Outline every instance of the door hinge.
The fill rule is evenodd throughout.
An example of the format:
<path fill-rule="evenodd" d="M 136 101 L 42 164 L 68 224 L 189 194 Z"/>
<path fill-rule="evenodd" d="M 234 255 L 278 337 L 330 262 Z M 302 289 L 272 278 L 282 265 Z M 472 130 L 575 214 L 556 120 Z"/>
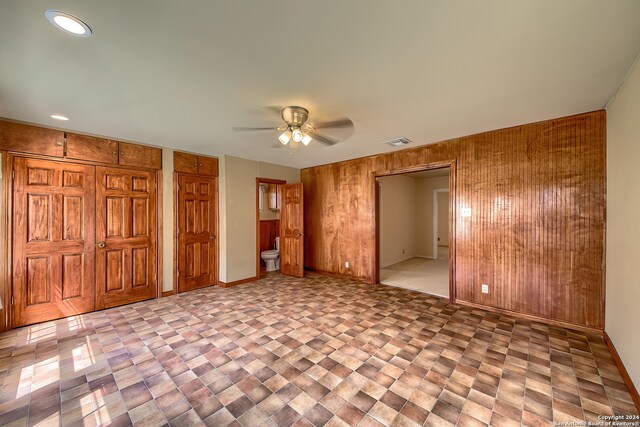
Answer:
<path fill-rule="evenodd" d="M 15 179 L 15 172 L 16 171 L 12 170 L 12 179 Z"/>
<path fill-rule="evenodd" d="M 12 294 L 11 299 L 11 305 L 14 305 L 14 297 Z"/>

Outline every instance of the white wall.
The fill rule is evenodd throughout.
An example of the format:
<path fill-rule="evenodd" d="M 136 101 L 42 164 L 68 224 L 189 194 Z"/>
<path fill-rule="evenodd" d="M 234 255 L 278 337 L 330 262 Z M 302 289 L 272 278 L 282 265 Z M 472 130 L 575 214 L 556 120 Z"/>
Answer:
<path fill-rule="evenodd" d="M 253 161 L 230 156 L 223 156 L 220 160 L 220 172 L 219 191 L 220 205 L 219 209 L 220 247 L 220 281 L 227 283 L 254 277 L 256 272 L 255 258 L 256 252 L 256 186 L 255 181 L 256 177 L 286 180 L 288 184 L 300 182 L 300 173 L 298 169 L 262 162 Z"/>
<path fill-rule="evenodd" d="M 607 227 L 606 250 L 606 317 L 605 328 L 617 350 L 636 387 L 640 387 L 640 301 L 640 253 L 637 246 L 640 241 L 640 171 L 637 164 L 640 157 L 640 64 L 636 63 L 627 80 L 607 108 Z"/>
<path fill-rule="evenodd" d="M 220 186 L 220 205 L 225 207 L 220 212 L 220 281 L 227 283 L 255 276 L 255 246 L 256 234 L 255 201 L 256 190 L 255 179 L 259 173 L 259 167 L 258 162 L 225 155 L 221 160 L 224 165 L 224 175 Z"/>
<path fill-rule="evenodd" d="M 161 275 L 163 276 L 162 291 L 169 291 L 173 289 L 173 280 L 174 268 L 173 261 L 174 247 L 173 236 L 174 218 L 173 216 L 174 212 L 173 207 L 174 203 L 173 174 L 174 167 L 173 162 L 173 149 L 163 149 L 162 152 L 162 215 L 163 222 L 162 227 L 162 234 L 163 262 Z"/>
<path fill-rule="evenodd" d="M 379 178 L 380 186 L 380 267 L 384 268 L 390 265 L 412 258 L 416 256 L 416 238 L 415 227 L 416 205 L 415 180 L 405 176 L 398 175 Z"/>
<path fill-rule="evenodd" d="M 433 189 L 449 189 L 449 176 L 444 177 L 422 178 L 416 179 L 416 218 L 415 231 L 417 238 L 417 256 L 432 258 L 436 258 L 437 254 L 433 254 Z"/>
<path fill-rule="evenodd" d="M 264 162 L 258 162 L 259 176 L 257 177 L 264 178 L 269 178 L 274 179 L 285 180 L 288 184 L 299 183 L 300 181 L 300 170 L 295 168 Z"/>
<path fill-rule="evenodd" d="M 445 192 L 436 192 L 437 202 L 438 219 L 437 230 L 437 234 L 436 238 L 439 238 L 438 243 L 439 246 L 449 246 L 449 191 Z"/>

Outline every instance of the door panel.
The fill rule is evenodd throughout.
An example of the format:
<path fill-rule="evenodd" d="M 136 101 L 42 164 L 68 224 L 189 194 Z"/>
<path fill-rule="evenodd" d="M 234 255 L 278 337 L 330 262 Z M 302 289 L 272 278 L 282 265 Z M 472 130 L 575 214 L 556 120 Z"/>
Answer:
<path fill-rule="evenodd" d="M 116 141 L 84 135 L 80 135 L 71 133 L 67 133 L 66 142 L 66 157 L 72 159 L 87 160 L 95 162 L 111 163 L 118 164 L 118 142 Z"/>
<path fill-rule="evenodd" d="M 177 172 L 191 173 L 198 174 L 198 156 L 193 154 L 179 152 L 175 151 L 174 154 L 174 170 Z"/>
<path fill-rule="evenodd" d="M 152 298 L 156 296 L 157 271 L 156 264 L 156 180 L 154 172 L 139 171 L 124 169 L 96 167 L 96 239 L 98 243 L 96 251 L 96 305 L 98 309 L 116 306 Z"/>
<path fill-rule="evenodd" d="M 119 145 L 119 164 L 125 166 L 134 166 L 148 168 L 161 169 L 162 159 L 162 150 L 158 148 L 139 145 L 135 144 L 120 142 Z"/>
<path fill-rule="evenodd" d="M 202 175 L 218 176 L 218 158 L 213 158 L 201 156 L 198 156 L 198 173 Z"/>
<path fill-rule="evenodd" d="M 303 210 L 303 188 L 302 184 L 290 184 L 281 186 L 281 200 L 280 223 L 281 228 L 280 237 L 280 270 L 282 274 L 298 277 L 303 277 L 304 273 L 304 244 L 303 237 L 304 233 Z"/>
<path fill-rule="evenodd" d="M 94 310 L 95 293 L 94 280 L 95 268 L 94 261 L 95 245 L 94 224 L 95 205 L 94 168 L 90 166 L 16 157 L 14 164 L 14 258 L 13 271 L 14 319 L 13 323 L 15 327 L 87 312 Z"/>
<path fill-rule="evenodd" d="M 64 132 L 62 131 L 49 129 L 28 125 L 4 121 L 0 121 L 0 149 L 9 151 L 13 151 L 27 153 L 33 153 L 43 155 L 59 157 L 63 157 L 64 153 Z"/>
<path fill-rule="evenodd" d="M 178 174 L 178 237 L 178 291 L 182 292 L 215 284 L 217 279 L 216 240 L 216 215 L 217 211 L 214 178 L 202 176 Z"/>

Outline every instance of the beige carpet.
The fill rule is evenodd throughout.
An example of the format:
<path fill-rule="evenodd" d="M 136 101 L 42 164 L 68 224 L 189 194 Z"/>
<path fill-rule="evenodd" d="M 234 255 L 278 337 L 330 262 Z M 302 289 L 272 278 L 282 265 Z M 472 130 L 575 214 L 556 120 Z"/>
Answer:
<path fill-rule="evenodd" d="M 411 258 L 411 259 L 385 267 L 380 272 L 380 283 L 388 285 L 418 291 L 448 298 L 449 296 L 449 268 L 448 261 L 444 260 L 435 260 L 424 258 Z"/>

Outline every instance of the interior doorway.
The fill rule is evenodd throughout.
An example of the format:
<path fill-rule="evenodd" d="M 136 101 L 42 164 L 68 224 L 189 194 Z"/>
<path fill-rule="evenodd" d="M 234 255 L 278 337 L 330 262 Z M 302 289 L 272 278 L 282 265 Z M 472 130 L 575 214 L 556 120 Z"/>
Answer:
<path fill-rule="evenodd" d="M 272 179 L 266 178 L 256 178 L 256 277 L 259 278 L 263 276 L 267 273 L 267 266 L 266 262 L 261 255 L 263 252 L 276 249 L 276 239 L 280 234 L 280 212 L 282 201 L 281 193 L 282 185 L 286 184 L 285 180 Z M 273 260 L 274 268 L 279 264 L 279 258 L 277 263 Z"/>
<path fill-rule="evenodd" d="M 455 294 L 453 276 L 453 219 L 454 177 L 451 172 L 456 168 L 454 164 L 432 166 L 422 170 L 397 171 L 391 174 L 376 176 L 377 273 L 378 283 L 422 292 L 454 300 Z"/>

